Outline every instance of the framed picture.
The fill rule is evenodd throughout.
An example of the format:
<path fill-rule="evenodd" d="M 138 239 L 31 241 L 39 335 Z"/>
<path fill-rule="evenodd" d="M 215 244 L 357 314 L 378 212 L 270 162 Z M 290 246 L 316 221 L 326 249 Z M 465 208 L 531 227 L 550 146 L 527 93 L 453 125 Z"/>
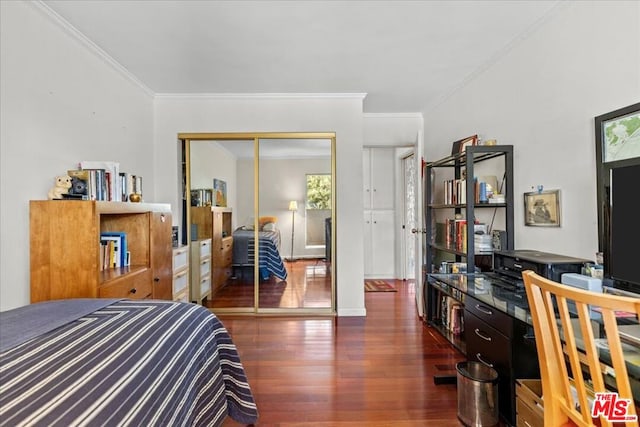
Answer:
<path fill-rule="evenodd" d="M 524 210 L 525 226 L 556 227 L 560 227 L 560 190 L 550 190 L 548 191 L 532 192 L 524 193 Z"/>
<path fill-rule="evenodd" d="M 461 143 L 460 152 L 464 152 L 465 151 L 467 147 L 477 145 L 478 137 L 478 135 L 474 135 L 467 138 L 463 139 Z"/>
<path fill-rule="evenodd" d="M 640 103 L 632 105 L 595 117 L 596 133 L 596 147 L 598 160 L 603 163 L 607 163 L 640 157 Z"/>
<path fill-rule="evenodd" d="M 213 206 L 227 207 L 227 193 L 226 182 L 222 180 L 213 178 Z"/>
<path fill-rule="evenodd" d="M 477 145 L 478 135 L 473 135 L 468 137 L 467 137 L 457 141 L 453 142 L 452 149 L 452 155 L 458 154 L 464 152 L 467 147 Z"/>

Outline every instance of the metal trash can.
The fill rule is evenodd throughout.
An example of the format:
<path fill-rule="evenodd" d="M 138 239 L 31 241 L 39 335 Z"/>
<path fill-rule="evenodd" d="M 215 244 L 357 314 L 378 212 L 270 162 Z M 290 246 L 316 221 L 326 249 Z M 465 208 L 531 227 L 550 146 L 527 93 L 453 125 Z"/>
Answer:
<path fill-rule="evenodd" d="M 457 379 L 457 415 L 459 420 L 466 426 L 472 426 L 476 427 L 485 426 L 495 426 L 499 424 L 498 405 L 498 375 L 495 369 L 479 362 L 469 361 L 456 363 Z"/>

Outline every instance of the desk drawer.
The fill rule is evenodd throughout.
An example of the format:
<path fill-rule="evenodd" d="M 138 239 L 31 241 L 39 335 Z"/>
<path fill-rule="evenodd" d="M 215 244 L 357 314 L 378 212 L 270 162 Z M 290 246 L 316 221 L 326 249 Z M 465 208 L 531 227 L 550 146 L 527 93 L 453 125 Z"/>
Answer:
<path fill-rule="evenodd" d="M 465 311 L 465 337 L 468 360 L 478 361 L 490 364 L 500 372 L 510 372 L 510 362 L 511 346 L 510 339 L 504 335 L 487 323 L 470 312 Z"/>
<path fill-rule="evenodd" d="M 477 299 L 467 296 L 465 303 L 465 309 L 473 314 L 497 330 L 504 335 L 508 337 L 512 337 L 512 318 L 507 314 L 497 309 L 479 301 Z"/>

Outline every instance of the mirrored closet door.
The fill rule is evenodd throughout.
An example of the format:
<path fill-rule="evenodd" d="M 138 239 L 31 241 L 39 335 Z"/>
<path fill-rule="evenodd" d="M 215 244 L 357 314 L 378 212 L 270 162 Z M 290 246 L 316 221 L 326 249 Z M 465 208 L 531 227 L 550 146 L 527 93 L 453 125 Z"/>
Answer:
<path fill-rule="evenodd" d="M 331 133 L 260 133 L 256 134 L 180 134 L 179 138 L 183 148 L 183 179 L 185 191 L 183 219 L 184 239 L 190 246 L 192 272 L 190 300 L 220 312 L 257 313 L 302 313 L 333 314 L 335 310 L 335 283 L 332 265 L 333 260 L 335 189 L 335 135 Z M 207 244 L 210 244 L 209 270 L 207 274 Z"/>

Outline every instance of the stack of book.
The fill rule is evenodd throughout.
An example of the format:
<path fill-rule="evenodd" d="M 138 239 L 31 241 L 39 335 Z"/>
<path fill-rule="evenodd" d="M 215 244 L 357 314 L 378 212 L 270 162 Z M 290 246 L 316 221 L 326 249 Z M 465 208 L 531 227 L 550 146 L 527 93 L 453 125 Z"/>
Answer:
<path fill-rule="evenodd" d="M 125 172 L 120 172 L 119 167 L 119 163 L 111 161 L 81 161 L 77 169 L 67 171 L 67 175 L 72 178 L 72 186 L 66 198 L 87 200 L 110 201 L 129 201 L 129 195 L 134 193 L 142 194 L 142 177 L 138 175 L 131 175 Z"/>

